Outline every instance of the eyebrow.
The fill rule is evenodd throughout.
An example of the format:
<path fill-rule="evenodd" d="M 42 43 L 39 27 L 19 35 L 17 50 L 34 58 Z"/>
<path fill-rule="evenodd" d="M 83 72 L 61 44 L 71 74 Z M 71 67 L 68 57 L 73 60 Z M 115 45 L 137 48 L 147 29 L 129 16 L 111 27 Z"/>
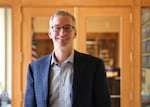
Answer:
<path fill-rule="evenodd" d="M 74 25 L 68 24 L 63 25 L 66 26 L 72 26 Z M 62 26 L 58 24 L 54 25 L 52 26 Z"/>

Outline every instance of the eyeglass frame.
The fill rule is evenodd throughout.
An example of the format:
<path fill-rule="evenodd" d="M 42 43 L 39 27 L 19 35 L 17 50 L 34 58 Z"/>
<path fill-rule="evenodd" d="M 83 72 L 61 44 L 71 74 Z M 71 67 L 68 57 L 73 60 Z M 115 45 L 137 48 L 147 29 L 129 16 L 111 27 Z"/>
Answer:
<path fill-rule="evenodd" d="M 65 32 L 71 32 L 74 28 L 75 30 L 75 26 L 69 25 L 59 26 L 61 25 L 54 25 L 50 27 L 52 28 L 51 29 L 55 32 L 60 32 L 62 28 Z M 60 27 L 60 29 L 55 29 L 54 31 L 54 27 Z M 66 28 L 64 27 L 70 27 L 69 31 L 67 28 Z"/>

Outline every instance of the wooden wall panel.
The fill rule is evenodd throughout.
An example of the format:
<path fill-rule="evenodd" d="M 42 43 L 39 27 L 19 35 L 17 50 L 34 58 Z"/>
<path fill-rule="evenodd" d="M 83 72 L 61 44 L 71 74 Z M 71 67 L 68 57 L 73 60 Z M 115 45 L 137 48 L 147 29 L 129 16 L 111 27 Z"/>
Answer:
<path fill-rule="evenodd" d="M 142 0 L 142 7 L 150 7 L 150 0 Z"/>
<path fill-rule="evenodd" d="M 68 6 L 94 6 L 105 5 L 110 6 L 108 5 L 113 6 L 117 6 L 115 5 L 122 6 L 131 6 L 133 4 L 133 0 L 56 0 L 58 1 L 50 0 L 22 0 L 22 5 L 27 6 L 62 6 L 60 5 L 65 6 L 63 5 Z"/>
<path fill-rule="evenodd" d="M 0 6 L 8 6 L 12 5 L 12 1 L 14 0 L 0 0 Z"/>

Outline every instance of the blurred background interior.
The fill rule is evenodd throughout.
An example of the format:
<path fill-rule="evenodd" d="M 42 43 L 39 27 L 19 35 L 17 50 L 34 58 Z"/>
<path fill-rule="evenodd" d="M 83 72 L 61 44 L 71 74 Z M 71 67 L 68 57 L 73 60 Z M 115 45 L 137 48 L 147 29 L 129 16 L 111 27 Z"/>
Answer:
<path fill-rule="evenodd" d="M 105 64 L 106 72 L 107 77 L 111 94 L 112 107 L 150 107 L 150 0 L 141 0 L 140 2 L 137 0 L 124 0 L 120 1 L 114 0 L 102 0 L 101 3 L 97 0 L 92 1 L 88 0 L 89 1 L 84 0 L 83 3 L 79 1 L 75 3 L 71 1 L 58 1 L 58 3 L 52 3 L 52 1 L 45 0 L 46 4 L 42 0 L 34 1 L 24 0 L 20 1 L 14 0 L 5 0 L 7 1 L 0 0 L 0 51 L 0 107 L 23 107 L 24 95 L 26 83 L 26 78 L 27 64 L 41 57 L 50 53 L 53 49 L 53 45 L 51 41 L 48 36 L 49 20 L 49 16 L 57 10 L 60 9 L 65 9 L 74 14 L 77 20 L 77 26 L 78 34 L 74 44 L 75 49 L 99 58 L 102 58 Z M 68 5 L 64 4 L 68 2 Z"/>

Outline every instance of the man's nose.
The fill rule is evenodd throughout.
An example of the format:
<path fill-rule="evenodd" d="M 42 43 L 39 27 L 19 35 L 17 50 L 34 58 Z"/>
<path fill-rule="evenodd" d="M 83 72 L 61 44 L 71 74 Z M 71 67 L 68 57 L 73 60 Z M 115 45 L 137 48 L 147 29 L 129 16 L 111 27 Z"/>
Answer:
<path fill-rule="evenodd" d="M 59 33 L 61 34 L 65 34 L 66 31 L 65 31 L 63 27 L 61 28 Z"/>

